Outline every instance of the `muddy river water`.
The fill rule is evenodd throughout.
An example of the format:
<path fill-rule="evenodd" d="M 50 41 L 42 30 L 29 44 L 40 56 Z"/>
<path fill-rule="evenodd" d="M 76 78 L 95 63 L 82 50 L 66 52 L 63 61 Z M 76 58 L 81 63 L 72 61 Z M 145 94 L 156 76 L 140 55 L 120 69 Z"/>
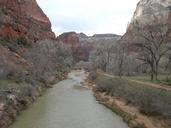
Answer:
<path fill-rule="evenodd" d="M 128 128 L 128 126 L 123 122 L 121 118 L 110 110 L 105 107 L 97 102 L 93 95 L 93 91 L 86 89 L 81 86 L 80 82 L 83 82 L 86 77 L 86 73 L 84 71 L 80 70 L 78 71 L 73 71 L 69 74 L 67 79 L 62 81 L 57 84 L 52 88 L 45 92 L 45 94 L 41 97 L 32 105 L 19 116 L 16 121 L 10 128 Z"/>

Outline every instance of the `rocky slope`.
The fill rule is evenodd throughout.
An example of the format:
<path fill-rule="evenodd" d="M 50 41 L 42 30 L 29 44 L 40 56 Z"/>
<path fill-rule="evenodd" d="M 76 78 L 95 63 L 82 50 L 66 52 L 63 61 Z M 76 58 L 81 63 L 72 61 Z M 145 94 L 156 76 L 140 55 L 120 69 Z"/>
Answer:
<path fill-rule="evenodd" d="M 0 67 L 1 65 L 0 72 L 0 79 L 4 78 L 3 77 L 8 75 L 8 74 L 16 76 L 17 75 L 20 73 L 24 75 L 25 74 L 27 74 L 27 70 L 29 66 L 29 65 L 26 60 L 19 55 L 19 54 L 11 52 L 9 49 L 4 47 L 0 45 L 0 54 L 1 52 L 0 59 Z"/>
<path fill-rule="evenodd" d="M 137 5 L 137 7 L 132 19 L 127 29 L 127 30 L 126 34 L 122 37 L 122 41 L 127 41 L 130 43 L 136 42 L 138 39 L 136 36 L 137 31 L 136 27 L 137 27 L 143 30 L 144 29 L 148 29 L 147 27 L 153 26 L 157 26 L 163 24 L 164 24 L 166 28 L 165 29 L 167 33 L 168 39 L 169 40 L 171 40 L 171 5 L 171 1 L 169 0 L 141 0 Z"/>
<path fill-rule="evenodd" d="M 36 1 L 37 0 L 0 0 L 0 36 L 2 37 L 6 37 L 11 39 L 14 40 L 18 38 L 23 37 L 29 40 L 29 41 L 33 41 L 35 42 L 38 40 L 46 38 L 55 38 L 55 36 L 51 29 L 51 24 L 49 20 L 38 5 Z"/>
<path fill-rule="evenodd" d="M 1 73 L 2 74 L 4 74 L 4 72 L 15 72 L 16 70 L 20 71 L 21 68 L 24 72 L 24 67 L 28 67 L 29 63 L 23 58 L 23 54 L 30 48 L 26 48 L 26 45 L 31 45 L 31 43 L 48 38 L 55 38 L 55 34 L 52 32 L 51 28 L 51 24 L 48 18 L 37 4 L 36 0 L 0 0 L 0 57 L 1 65 L 0 69 Z M 4 69 L 5 66 L 9 68 L 10 68 L 11 71 L 6 71 L 8 70 Z"/>
<path fill-rule="evenodd" d="M 39 80 L 33 76 L 33 68 L 34 57 L 36 57 L 35 52 L 41 49 L 42 49 L 43 45 L 39 47 L 33 53 L 32 50 L 38 43 L 35 44 L 36 41 L 47 39 L 55 39 L 55 35 L 51 29 L 51 24 L 48 18 L 37 4 L 36 0 L 0 0 L 0 128 L 7 128 L 10 124 L 14 122 L 16 118 L 20 113 L 20 112 L 33 102 L 42 92 L 47 86 Z M 45 56 L 40 53 L 44 60 L 48 60 Z M 31 53 L 29 57 L 26 53 Z M 35 67 L 34 69 L 36 72 L 37 70 Z M 47 76 L 48 79 L 51 76 Z M 46 50 L 46 47 L 43 48 Z"/>

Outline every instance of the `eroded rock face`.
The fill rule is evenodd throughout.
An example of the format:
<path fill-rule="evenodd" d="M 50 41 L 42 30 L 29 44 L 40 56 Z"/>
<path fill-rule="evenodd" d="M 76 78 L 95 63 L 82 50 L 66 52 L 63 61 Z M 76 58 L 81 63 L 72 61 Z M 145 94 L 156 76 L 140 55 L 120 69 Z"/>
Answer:
<path fill-rule="evenodd" d="M 167 23 L 170 11 L 171 1 L 169 0 L 142 0 L 138 3 L 137 8 L 135 12 L 131 22 L 133 23 L 134 22 L 138 22 L 141 26 L 150 24 L 152 25 L 160 23 Z"/>
<path fill-rule="evenodd" d="M 83 47 L 81 45 L 81 43 L 80 43 L 78 34 L 75 32 L 67 32 L 65 33 L 64 33 L 60 35 L 57 37 L 57 41 L 59 41 L 63 42 L 63 43 L 68 45 L 71 49 L 72 51 L 72 55 L 74 59 L 75 62 L 82 60 L 88 59 L 87 58 L 87 57 L 84 52 Z"/>
<path fill-rule="evenodd" d="M 14 39 L 25 36 L 28 40 L 36 42 L 38 40 L 48 38 L 55 38 L 55 34 L 52 32 L 51 28 L 51 24 L 49 20 L 38 5 L 36 1 L 37 0 L 0 0 L 0 36 L 5 37 L 7 37 L 11 39 Z"/>
<path fill-rule="evenodd" d="M 80 44 L 79 39 L 79 38 L 76 32 L 67 32 L 65 33 L 64 33 L 58 36 L 57 39 L 59 41 L 61 41 L 66 44 L 71 45 L 75 45 L 73 46 L 78 45 Z"/>
<path fill-rule="evenodd" d="M 156 26 L 160 24 L 164 24 L 166 28 L 168 37 L 168 40 L 171 40 L 171 0 L 141 0 L 137 5 L 137 7 L 130 24 L 129 25 L 127 29 L 127 31 L 125 35 L 123 36 L 122 40 L 128 41 L 129 43 L 137 41 L 136 34 L 136 30 L 135 25 L 142 29 L 146 28 L 148 26 Z"/>

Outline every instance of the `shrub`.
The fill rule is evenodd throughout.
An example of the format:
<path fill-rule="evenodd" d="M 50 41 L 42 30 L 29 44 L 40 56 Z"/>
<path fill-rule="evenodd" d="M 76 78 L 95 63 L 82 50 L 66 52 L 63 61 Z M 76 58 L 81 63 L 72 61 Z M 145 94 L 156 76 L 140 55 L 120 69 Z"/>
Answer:
<path fill-rule="evenodd" d="M 19 36 L 16 40 L 16 42 L 19 46 L 23 46 L 26 47 L 30 46 L 30 44 L 27 39 L 26 37 L 22 36 L 20 38 Z"/>
<path fill-rule="evenodd" d="M 117 97 L 121 97 L 123 99 L 128 103 L 131 103 L 135 105 L 139 106 L 139 108 L 140 112 L 145 113 L 143 114 L 154 116 L 158 115 L 160 116 L 164 116 L 170 119 L 171 115 L 171 111 L 170 113 L 171 107 L 171 93 L 167 91 L 151 87 L 145 86 L 147 85 L 138 84 L 135 82 L 130 81 L 123 78 L 110 78 L 106 76 L 101 75 L 95 80 L 98 92 L 99 91 L 106 92 L 111 94 L 112 95 Z"/>
<path fill-rule="evenodd" d="M 97 72 L 96 71 L 92 71 L 91 73 L 90 71 L 89 78 L 90 80 L 94 81 L 97 77 Z"/>
<path fill-rule="evenodd" d="M 107 92 L 111 93 L 113 88 L 113 82 L 112 78 L 105 77 L 101 76 L 102 77 L 99 77 L 95 80 L 97 85 L 99 85 L 97 87 L 97 91 Z"/>
<path fill-rule="evenodd" d="M 23 55 L 26 59 L 26 60 L 32 64 L 31 67 L 31 73 L 34 78 L 44 83 L 46 83 L 46 80 L 51 76 L 58 76 L 59 71 L 60 72 L 63 73 L 68 71 L 71 68 L 72 64 L 72 58 L 70 50 L 68 47 L 61 43 L 56 42 L 51 40 L 46 40 L 38 42 L 31 47 L 28 51 L 23 54 Z"/>
<path fill-rule="evenodd" d="M 10 42 L 8 38 L 2 37 L 0 37 L 0 44 L 4 46 L 5 45 L 6 45 Z"/>

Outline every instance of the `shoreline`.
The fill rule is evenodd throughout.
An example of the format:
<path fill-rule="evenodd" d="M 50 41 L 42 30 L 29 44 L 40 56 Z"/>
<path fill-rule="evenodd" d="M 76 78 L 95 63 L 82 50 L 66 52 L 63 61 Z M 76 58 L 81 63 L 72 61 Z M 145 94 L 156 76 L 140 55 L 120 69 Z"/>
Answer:
<path fill-rule="evenodd" d="M 16 93 L 10 91 L 5 93 L 3 92 L 0 96 L 1 100 L 0 105 L 0 128 L 7 128 L 14 123 L 18 116 L 20 116 L 20 113 L 25 110 L 32 104 L 41 96 L 42 96 L 47 89 L 52 88 L 53 88 L 54 85 L 63 80 L 66 78 L 66 74 L 65 76 L 59 79 L 55 79 L 56 82 L 51 82 L 46 86 L 42 84 L 43 85 L 31 86 L 31 85 L 26 88 L 19 93 L 24 93 L 20 95 L 19 95 Z M 29 94 L 24 95 L 25 92 L 23 91 L 29 91 Z"/>
<path fill-rule="evenodd" d="M 107 98 L 103 97 L 103 93 L 95 92 L 94 90 L 94 95 L 96 99 L 98 102 L 111 110 L 122 118 L 124 122 L 126 122 L 129 127 L 132 128 L 147 128 L 142 124 L 140 124 L 135 121 L 136 115 L 132 115 L 122 110 L 120 107 L 113 103 L 108 100 L 110 99 L 105 99 Z"/>
<path fill-rule="evenodd" d="M 97 100 L 100 104 L 102 104 L 113 111 L 115 113 L 122 117 L 125 122 L 127 123 L 130 128 L 170 128 L 164 125 L 166 125 L 164 121 L 165 120 L 162 120 L 152 117 L 141 114 L 138 110 L 138 108 L 132 105 L 128 105 L 122 100 L 118 98 L 109 96 L 105 93 L 101 93 L 101 92 L 94 91 L 94 95 Z"/>
<path fill-rule="evenodd" d="M 98 102 L 111 110 L 122 118 L 124 122 L 126 122 L 129 127 L 130 128 L 169 128 L 169 126 L 167 124 L 166 120 L 165 120 L 161 117 L 154 117 L 145 115 L 139 112 L 138 106 L 137 106 L 130 104 L 126 103 L 125 101 L 120 98 L 111 96 L 112 95 L 105 93 L 107 92 L 101 92 L 96 90 L 96 86 L 94 82 L 89 79 L 89 76 L 84 84 L 82 85 L 89 89 L 93 91 L 94 95 L 94 96 Z"/>
<path fill-rule="evenodd" d="M 128 124 L 129 128 L 170 128 L 166 125 L 167 123 L 163 120 L 165 119 L 155 117 L 151 117 L 140 113 L 137 106 L 129 104 L 128 104 L 123 100 L 117 97 L 113 97 L 106 93 L 102 92 L 96 90 L 96 86 L 94 82 L 92 82 L 89 78 L 89 72 L 88 74 L 87 72 L 85 81 L 80 84 L 87 89 L 94 91 L 93 92 L 94 96 L 99 103 L 105 106 L 121 117 L 125 123 L 126 122 Z M 40 86 L 42 85 L 36 86 L 32 86 L 32 88 L 29 88 L 31 93 L 30 95 L 22 97 L 22 98 L 10 93 L 5 95 L 11 100 L 8 104 L 4 104 L 0 103 L 0 128 L 8 128 L 11 124 L 15 122 L 16 118 L 20 115 L 21 112 L 25 110 L 32 104 L 37 100 L 37 98 L 41 96 L 47 89 L 52 87 L 53 88 L 52 84 L 48 86 Z M 60 79 L 57 83 L 65 79 L 67 77 Z"/>

